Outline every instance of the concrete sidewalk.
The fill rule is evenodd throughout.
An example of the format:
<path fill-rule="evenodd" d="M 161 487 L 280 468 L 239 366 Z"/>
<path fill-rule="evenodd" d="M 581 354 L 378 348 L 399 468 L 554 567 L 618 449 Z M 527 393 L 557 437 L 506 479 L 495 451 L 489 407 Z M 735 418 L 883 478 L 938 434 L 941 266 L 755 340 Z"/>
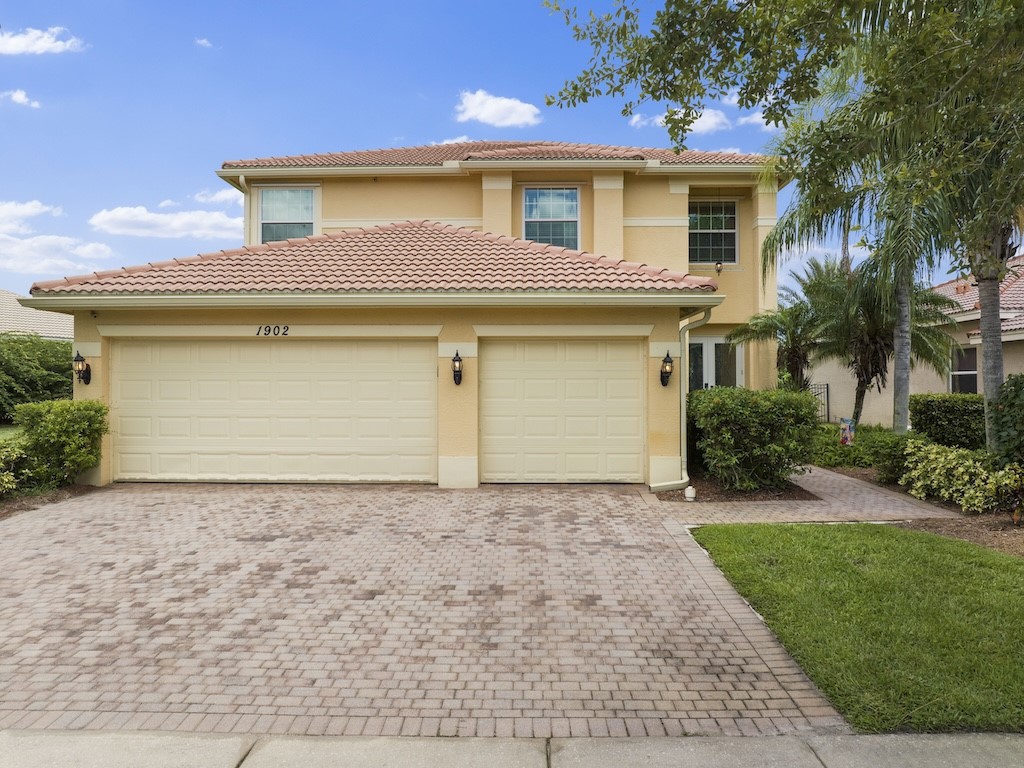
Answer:
<path fill-rule="evenodd" d="M 401 768 L 625 768 L 632 766 L 664 768 L 1019 768 L 1024 762 L 1024 735 L 990 734 L 935 735 L 824 736 L 532 739 L 360 737 L 264 737 L 112 732 L 0 731 L 0 766 L 7 768 Z"/>

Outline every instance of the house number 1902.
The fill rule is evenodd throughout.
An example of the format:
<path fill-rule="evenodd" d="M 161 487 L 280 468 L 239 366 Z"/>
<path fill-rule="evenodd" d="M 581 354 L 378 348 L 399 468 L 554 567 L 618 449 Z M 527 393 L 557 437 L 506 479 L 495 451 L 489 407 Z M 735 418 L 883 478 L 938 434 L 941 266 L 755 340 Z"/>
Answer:
<path fill-rule="evenodd" d="M 289 336 L 289 325 L 265 325 L 263 326 L 258 326 L 256 336 Z"/>

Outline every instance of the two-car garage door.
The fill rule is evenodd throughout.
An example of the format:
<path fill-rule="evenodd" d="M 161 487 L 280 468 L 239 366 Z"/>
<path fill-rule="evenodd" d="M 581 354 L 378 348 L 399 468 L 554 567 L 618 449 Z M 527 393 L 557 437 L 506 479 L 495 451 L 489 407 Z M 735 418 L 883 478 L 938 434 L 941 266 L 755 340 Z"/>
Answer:
<path fill-rule="evenodd" d="M 258 339 L 240 340 L 194 339 L 122 339 L 112 344 L 111 385 L 114 476 L 118 480 L 312 482 L 391 481 L 438 482 L 438 344 L 433 340 Z M 644 480 L 645 430 L 643 401 L 645 358 L 640 340 L 544 339 L 480 340 L 477 371 L 479 392 L 479 479 L 484 482 L 640 482 Z M 446 409 L 455 419 L 464 411 Z M 453 386 L 446 375 L 441 386 Z"/>
<path fill-rule="evenodd" d="M 112 403 L 115 480 L 304 481 L 437 481 L 436 392 L 437 372 L 436 341 L 268 339 L 236 340 L 124 340 L 112 345 Z"/>

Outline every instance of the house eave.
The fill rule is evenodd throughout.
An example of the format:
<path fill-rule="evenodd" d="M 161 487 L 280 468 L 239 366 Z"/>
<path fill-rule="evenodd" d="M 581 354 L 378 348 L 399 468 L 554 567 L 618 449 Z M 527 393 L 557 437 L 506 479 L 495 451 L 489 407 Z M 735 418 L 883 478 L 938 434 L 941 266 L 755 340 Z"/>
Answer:
<path fill-rule="evenodd" d="M 620 307 L 643 306 L 691 308 L 719 306 L 726 295 L 696 290 L 653 292 L 642 291 L 588 292 L 540 291 L 419 292 L 406 294 L 392 292 L 300 293 L 277 292 L 257 293 L 206 293 L 60 294 L 33 297 L 22 300 L 23 306 L 61 312 L 101 309 L 152 309 L 268 307 L 308 308 L 331 307 L 370 308 L 417 307 L 437 308 L 444 307 Z"/>

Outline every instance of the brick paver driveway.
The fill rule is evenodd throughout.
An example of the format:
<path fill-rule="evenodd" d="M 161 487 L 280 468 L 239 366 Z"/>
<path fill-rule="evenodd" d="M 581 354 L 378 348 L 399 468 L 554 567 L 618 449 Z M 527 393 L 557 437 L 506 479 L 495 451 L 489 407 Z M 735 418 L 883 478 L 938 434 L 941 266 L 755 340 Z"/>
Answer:
<path fill-rule="evenodd" d="M 462 492 L 415 486 L 301 486 L 119 485 L 0 522 L 0 728 L 130 729 L 307 734 L 379 734 L 511 736 L 747 734 L 847 727 L 678 523 L 682 504 L 658 504 L 636 487 L 494 487 Z"/>

